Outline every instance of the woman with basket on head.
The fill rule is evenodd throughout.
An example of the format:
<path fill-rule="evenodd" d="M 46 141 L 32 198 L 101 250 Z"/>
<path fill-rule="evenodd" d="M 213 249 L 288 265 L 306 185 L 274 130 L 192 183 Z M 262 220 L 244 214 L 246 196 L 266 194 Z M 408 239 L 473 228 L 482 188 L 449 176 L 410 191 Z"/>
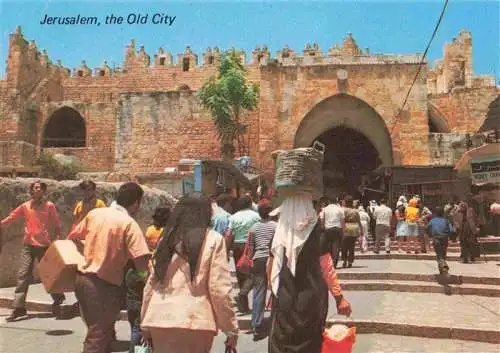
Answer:
<path fill-rule="evenodd" d="M 328 292 L 333 293 L 339 313 L 348 316 L 352 313 L 350 305 L 343 297 L 331 256 L 332 243 L 322 230 L 317 213 L 313 206 L 313 199 L 322 193 L 322 169 L 323 154 L 313 149 L 298 149 L 279 153 L 277 160 L 276 184 L 281 194 L 286 196 L 280 207 L 280 217 L 273 240 L 268 268 L 273 298 L 272 318 L 268 353 L 321 353 L 328 309 Z"/>

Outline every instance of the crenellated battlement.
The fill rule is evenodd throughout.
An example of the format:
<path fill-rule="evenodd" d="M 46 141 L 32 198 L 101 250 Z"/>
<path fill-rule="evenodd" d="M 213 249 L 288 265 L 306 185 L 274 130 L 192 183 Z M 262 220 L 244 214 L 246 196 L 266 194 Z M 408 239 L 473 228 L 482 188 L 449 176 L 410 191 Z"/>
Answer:
<path fill-rule="evenodd" d="M 92 68 L 83 60 L 81 65 L 71 70 L 63 66 L 59 59 L 53 64 L 45 50 L 38 50 L 35 41 L 28 42 L 23 36 L 19 26 L 14 33 L 10 35 L 9 52 L 9 61 L 7 69 L 8 80 L 15 78 L 19 70 L 19 63 L 28 64 L 31 68 L 45 76 L 56 71 L 69 78 L 107 77 L 120 76 L 146 69 L 175 74 L 181 72 L 198 72 L 215 68 L 220 62 L 223 50 L 216 47 L 209 47 L 200 55 L 194 52 L 190 46 L 186 46 L 183 52 L 175 54 L 161 47 L 152 55 L 148 54 L 144 46 L 137 46 L 135 40 L 131 39 L 125 49 L 123 65 L 110 67 L 105 60 L 102 65 Z M 371 53 L 369 49 L 360 47 L 351 33 L 347 33 L 342 42 L 334 44 L 324 52 L 317 42 L 306 43 L 300 54 L 286 45 L 273 56 L 270 49 L 265 45 L 256 47 L 251 53 L 249 62 L 244 50 L 239 52 L 242 64 L 251 67 L 274 65 L 292 67 L 322 65 L 395 65 L 404 64 L 417 65 L 421 63 L 422 58 L 421 54 L 387 54 Z M 437 61 L 427 74 L 427 87 L 430 94 L 445 93 L 456 87 L 474 88 L 495 86 L 494 76 L 475 76 L 472 71 L 472 37 L 469 31 L 461 31 L 458 36 L 444 46 L 444 57 Z"/>
<path fill-rule="evenodd" d="M 102 65 L 93 68 L 88 66 L 84 59 L 79 67 L 71 69 L 64 67 L 59 60 L 53 64 L 45 50 L 39 50 L 34 42 L 28 43 L 24 38 L 19 27 L 10 37 L 10 52 L 9 59 L 16 55 L 24 58 L 48 73 L 59 69 L 65 77 L 107 77 L 126 74 L 130 72 L 147 68 L 151 69 L 170 70 L 186 72 L 202 70 L 206 68 L 213 68 L 218 65 L 223 51 L 217 47 L 208 47 L 200 56 L 187 45 L 183 52 L 175 54 L 161 47 L 152 55 L 148 54 L 144 46 L 137 47 L 136 42 L 133 38 L 125 48 L 123 66 L 110 67 L 105 60 Z M 286 45 L 273 56 L 270 49 L 265 45 L 257 47 L 252 51 L 248 62 L 245 51 L 238 51 L 242 62 L 245 66 L 264 66 L 268 65 L 297 66 L 322 65 L 363 65 L 386 64 L 419 64 L 421 56 L 417 54 L 403 55 L 371 54 L 369 49 L 362 49 L 358 46 L 351 33 L 347 33 L 341 45 L 337 43 L 330 47 L 325 55 L 317 43 L 307 43 L 302 50 L 302 56 L 297 55 L 297 52 Z"/>
<path fill-rule="evenodd" d="M 54 64 L 45 50 L 40 50 L 34 40 L 29 41 L 23 37 L 21 26 L 18 26 L 15 32 L 9 35 L 9 51 L 6 72 L 7 81 L 13 82 L 17 82 L 22 74 L 21 67 L 27 65 L 30 67 L 30 75 L 36 78 L 42 79 L 47 76 L 56 72 L 60 73 L 64 76 L 70 76 L 71 72 L 69 69 L 63 66 L 60 60 L 57 60 Z"/>

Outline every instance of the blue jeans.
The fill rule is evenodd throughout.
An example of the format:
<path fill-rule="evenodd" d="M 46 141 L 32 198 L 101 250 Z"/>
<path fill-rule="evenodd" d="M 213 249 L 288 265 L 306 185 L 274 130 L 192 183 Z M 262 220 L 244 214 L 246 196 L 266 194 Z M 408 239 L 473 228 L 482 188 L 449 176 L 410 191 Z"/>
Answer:
<path fill-rule="evenodd" d="M 254 265 L 252 269 L 253 283 L 253 296 L 252 313 L 251 324 L 253 329 L 256 330 L 263 329 L 263 325 L 265 306 L 266 297 L 267 291 L 267 277 L 266 270 L 267 258 L 260 258 L 254 260 Z"/>

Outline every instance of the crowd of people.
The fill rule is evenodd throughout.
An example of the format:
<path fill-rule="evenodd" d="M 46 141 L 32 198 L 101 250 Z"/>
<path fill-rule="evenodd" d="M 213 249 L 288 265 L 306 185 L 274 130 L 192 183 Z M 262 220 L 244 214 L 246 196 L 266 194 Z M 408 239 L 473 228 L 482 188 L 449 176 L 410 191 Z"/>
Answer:
<path fill-rule="evenodd" d="M 359 200 L 354 200 L 348 195 L 343 198 L 337 198 L 333 201 L 325 197 L 316 202 L 319 215 L 326 233 L 330 234 L 333 240 L 332 256 L 336 268 L 341 257 L 343 267 L 352 267 L 355 258 L 354 253 L 356 240 L 362 253 L 368 250 L 369 237 L 373 242 L 373 252 L 378 255 L 383 241 L 386 254 L 391 254 L 391 238 L 396 239 L 398 252 L 409 254 L 427 253 L 432 243 L 437 259 L 440 273 L 444 274 L 448 272 L 448 267 L 445 260 L 449 240 L 460 243 L 462 263 L 473 263 L 479 256 L 479 247 L 477 238 L 486 235 L 498 235 L 500 229 L 498 203 L 494 202 L 487 203 L 479 201 L 477 195 L 469 194 L 465 200 L 459 202 L 457 198 L 450 199 L 445 205 L 435 206 L 432 211 L 425 206 L 420 196 L 414 195 L 409 201 L 404 195 L 400 196 L 394 210 L 388 207 L 385 199 L 375 200 L 370 201 L 366 210 Z"/>
<path fill-rule="evenodd" d="M 332 200 L 325 197 L 314 201 L 310 195 L 286 196 L 278 208 L 273 208 L 270 196 L 255 200 L 249 193 L 235 199 L 230 193 L 220 191 L 210 197 L 195 193 L 181 197 L 175 207 L 163 206 L 157 208 L 152 216 L 152 223 L 144 233 L 133 217 L 140 206 L 144 190 L 132 181 L 121 186 L 115 200 L 108 206 L 96 196 L 96 184 L 86 180 L 80 184 L 83 199 L 74 207 L 74 222 L 66 239 L 83 243 L 84 263 L 79 266 L 75 285 L 76 305 L 88 329 L 83 348 L 83 353 L 107 353 L 115 336 L 114 326 L 124 300 L 131 329 L 130 352 L 143 343 L 151 344 L 154 352 L 209 352 L 216 334 L 220 330 L 227 336 L 226 345 L 230 350 L 237 346 L 238 328 L 235 306 L 240 313 L 251 313 L 251 331 L 256 341 L 269 337 L 269 352 L 319 353 L 328 310 L 328 291 L 333 296 L 338 313 L 349 316 L 352 308 L 343 295 L 336 271 L 341 259 L 343 267 L 353 267 L 357 242 L 362 252 L 368 251 L 369 237 L 373 237 L 375 254 L 383 246 L 387 254 L 391 254 L 391 236 L 398 238 L 398 251 L 409 253 L 427 252 L 431 238 L 440 273 L 447 276 L 446 251 L 449 239 L 459 239 L 464 263 L 474 261 L 478 257 L 477 237 L 482 231 L 480 212 L 472 196 L 463 202 L 452 201 L 431 211 L 423 203 L 420 197 L 400 197 L 393 212 L 385 199 L 371 201 L 366 207 L 349 195 Z M 25 218 L 25 233 L 13 311 L 6 321 L 13 321 L 26 315 L 25 301 L 35 259 L 40 259 L 54 240 L 62 239 L 60 222 L 56 207 L 44 197 L 48 186 L 38 180 L 30 185 L 31 199 L 14 210 L 0 223 L 0 231 L 18 219 Z M 234 299 L 229 259 L 232 255 L 235 264 L 246 258 L 251 262 L 250 270 L 236 265 L 239 294 Z M 65 299 L 64 294 L 52 294 L 54 313 Z M 267 306 L 271 307 L 271 322 L 268 326 L 263 317 Z M 248 296 L 252 290 L 253 296 L 251 311 Z M 271 301 L 266 301 L 269 290 Z"/>

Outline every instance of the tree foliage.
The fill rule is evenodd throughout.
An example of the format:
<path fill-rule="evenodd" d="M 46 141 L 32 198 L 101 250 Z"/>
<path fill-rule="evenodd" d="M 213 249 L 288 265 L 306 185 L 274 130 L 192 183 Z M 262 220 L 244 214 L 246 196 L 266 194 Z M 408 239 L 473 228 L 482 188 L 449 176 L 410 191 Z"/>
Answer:
<path fill-rule="evenodd" d="M 240 58 L 239 54 L 235 49 L 231 49 L 222 55 L 218 68 L 218 72 L 217 76 L 211 77 L 202 87 L 197 95 L 201 102 L 202 106 L 210 112 L 216 128 L 221 146 L 221 152 L 223 159 L 234 159 L 235 149 L 235 142 L 237 145 L 239 154 L 244 155 L 249 153 L 247 144 L 244 140 L 244 135 L 247 130 L 247 126 L 243 122 L 243 110 L 253 111 L 257 105 L 259 93 L 258 86 L 247 82 L 246 71 Z"/>

